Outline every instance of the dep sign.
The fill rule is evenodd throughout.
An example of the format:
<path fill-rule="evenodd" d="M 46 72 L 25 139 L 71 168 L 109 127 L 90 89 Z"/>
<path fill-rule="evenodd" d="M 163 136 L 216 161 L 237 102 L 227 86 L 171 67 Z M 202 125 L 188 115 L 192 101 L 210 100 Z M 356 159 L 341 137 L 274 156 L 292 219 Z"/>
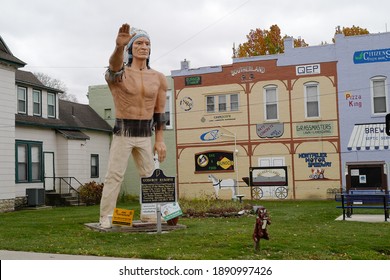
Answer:
<path fill-rule="evenodd" d="M 296 66 L 296 74 L 297 76 L 301 75 L 305 75 L 320 74 L 321 72 L 320 68 L 320 64 L 312 64 L 310 65 L 304 65 Z"/>

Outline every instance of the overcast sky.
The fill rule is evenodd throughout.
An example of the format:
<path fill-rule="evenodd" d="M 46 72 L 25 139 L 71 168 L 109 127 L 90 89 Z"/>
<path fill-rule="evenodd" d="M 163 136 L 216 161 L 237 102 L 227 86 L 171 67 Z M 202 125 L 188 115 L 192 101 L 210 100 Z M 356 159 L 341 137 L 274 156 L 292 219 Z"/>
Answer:
<path fill-rule="evenodd" d="M 275 23 L 279 26 L 282 34 L 304 39 L 311 46 L 332 41 L 336 26 L 347 27 L 354 25 L 369 29 L 370 33 L 386 32 L 390 27 L 390 1 L 386 0 L 266 0 L 137 0 L 16 0 L 10 1 L 0 0 L 1 7 L 0 26 L 0 34 L 14 56 L 28 64 L 20 70 L 44 73 L 63 82 L 80 103 L 88 103 L 87 94 L 89 85 L 105 84 L 104 74 L 108 59 L 114 49 L 117 32 L 122 22 L 144 29 L 150 34 L 152 47 L 151 67 L 167 75 L 180 68 L 180 61 L 188 59 L 191 68 L 228 64 L 232 63 L 232 45 L 244 43 L 250 30 L 258 28 L 267 29 Z"/>

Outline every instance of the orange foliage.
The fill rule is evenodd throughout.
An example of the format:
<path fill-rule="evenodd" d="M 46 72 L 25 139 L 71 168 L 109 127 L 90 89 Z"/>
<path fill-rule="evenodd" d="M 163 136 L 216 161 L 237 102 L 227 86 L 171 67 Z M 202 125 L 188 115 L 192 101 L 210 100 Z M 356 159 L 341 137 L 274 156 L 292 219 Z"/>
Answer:
<path fill-rule="evenodd" d="M 281 36 L 281 31 L 277 24 L 271 26 L 269 30 L 257 28 L 258 29 L 253 30 L 253 28 L 247 36 L 247 42 L 238 45 L 238 49 L 233 48 L 233 57 L 247 57 L 264 55 L 271 54 L 278 54 L 284 52 L 284 46 L 283 39 Z M 339 26 L 336 29 L 336 34 L 343 34 L 346 36 L 352 36 L 368 34 L 370 33 L 367 29 L 352 25 L 352 27 L 343 27 L 341 30 Z M 307 47 L 308 45 L 304 39 L 298 38 L 300 39 L 294 39 L 294 47 Z M 285 35 L 284 38 L 289 36 Z"/>
<path fill-rule="evenodd" d="M 269 30 L 262 30 L 258 28 L 250 31 L 250 33 L 246 36 L 248 41 L 238 46 L 238 50 L 236 51 L 235 56 L 240 57 L 258 56 L 261 55 L 270 54 L 283 53 L 284 49 L 283 41 L 280 34 L 280 28 L 276 25 L 272 25 Z"/>
<path fill-rule="evenodd" d="M 344 34 L 344 36 L 353 36 L 369 34 L 369 32 L 366 28 L 362 28 L 358 26 L 353 25 L 352 27 L 344 27 L 341 29 L 340 30 L 340 26 L 336 27 L 336 30 L 335 34 Z M 335 41 L 334 37 L 332 40 L 333 44 Z"/>
<path fill-rule="evenodd" d="M 345 35 L 346 36 L 351 36 L 362 35 L 369 34 L 369 32 L 366 28 L 362 28 L 358 26 L 353 25 L 352 27 L 343 27 L 341 32 L 339 26 L 336 30 L 336 34 L 341 34 L 341 33 Z"/>

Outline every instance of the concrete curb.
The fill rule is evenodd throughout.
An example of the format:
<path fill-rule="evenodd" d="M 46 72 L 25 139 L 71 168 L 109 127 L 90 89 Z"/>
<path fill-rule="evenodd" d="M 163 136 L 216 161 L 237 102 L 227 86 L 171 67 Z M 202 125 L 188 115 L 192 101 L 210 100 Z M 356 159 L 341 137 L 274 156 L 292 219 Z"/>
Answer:
<path fill-rule="evenodd" d="M 65 254 L 43 253 L 28 252 L 20 251 L 16 251 L 0 250 L 0 260 L 118 260 L 122 259 L 123 260 L 127 258 L 119 258 L 101 256 L 71 255 Z"/>

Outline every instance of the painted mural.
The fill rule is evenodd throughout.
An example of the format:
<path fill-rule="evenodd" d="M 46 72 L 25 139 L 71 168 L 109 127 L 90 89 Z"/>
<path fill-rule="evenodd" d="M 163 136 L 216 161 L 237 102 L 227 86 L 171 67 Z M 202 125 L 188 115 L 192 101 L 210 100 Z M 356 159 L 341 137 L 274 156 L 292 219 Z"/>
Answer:
<path fill-rule="evenodd" d="M 307 167 L 310 168 L 310 173 L 308 177 L 315 180 L 321 179 L 325 179 L 325 168 L 328 167 L 332 167 L 332 162 L 328 161 L 327 156 L 328 158 L 328 153 L 301 153 L 297 155 L 300 159 L 304 159 L 307 164 Z"/>
<path fill-rule="evenodd" d="M 234 165 L 233 152 L 217 151 L 210 151 L 206 152 L 195 154 L 195 172 L 203 172 L 224 171 L 234 171 Z"/>

